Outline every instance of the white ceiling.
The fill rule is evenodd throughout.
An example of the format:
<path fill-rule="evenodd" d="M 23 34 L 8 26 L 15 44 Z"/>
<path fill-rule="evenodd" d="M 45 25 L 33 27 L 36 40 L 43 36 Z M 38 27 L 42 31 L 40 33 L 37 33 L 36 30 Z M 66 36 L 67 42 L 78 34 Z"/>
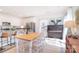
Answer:
<path fill-rule="evenodd" d="M 24 17 L 37 16 L 50 16 L 57 17 L 55 16 L 60 17 L 61 17 L 65 15 L 67 11 L 68 7 L 56 6 L 0 6 L 0 9 L 3 11 L 0 11 L 2 13 L 8 14 L 19 17 Z"/>

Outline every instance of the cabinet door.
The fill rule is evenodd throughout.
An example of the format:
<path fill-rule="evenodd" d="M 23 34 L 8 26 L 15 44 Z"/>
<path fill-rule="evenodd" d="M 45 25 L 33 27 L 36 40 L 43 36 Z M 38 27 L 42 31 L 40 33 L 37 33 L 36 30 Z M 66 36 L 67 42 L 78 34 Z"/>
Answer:
<path fill-rule="evenodd" d="M 62 39 L 62 32 L 48 32 L 48 37 L 53 38 L 57 38 Z"/>

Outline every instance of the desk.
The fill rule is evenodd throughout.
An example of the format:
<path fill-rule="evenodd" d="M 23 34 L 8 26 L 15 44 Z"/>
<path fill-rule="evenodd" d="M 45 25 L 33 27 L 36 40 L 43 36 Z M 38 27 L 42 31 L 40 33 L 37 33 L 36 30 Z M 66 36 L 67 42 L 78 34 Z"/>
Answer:
<path fill-rule="evenodd" d="M 69 40 L 66 42 L 70 41 L 69 42 L 68 44 L 70 45 L 71 54 L 75 49 L 75 52 L 79 53 L 79 37 L 76 39 L 72 37 L 66 39 Z"/>
<path fill-rule="evenodd" d="M 31 54 L 32 50 L 32 42 L 39 37 L 39 33 L 29 33 L 31 34 L 26 34 L 16 35 L 15 37 L 21 40 L 29 41 L 30 42 L 29 51 Z M 17 39 L 17 53 L 18 51 L 18 43 L 19 43 Z"/>

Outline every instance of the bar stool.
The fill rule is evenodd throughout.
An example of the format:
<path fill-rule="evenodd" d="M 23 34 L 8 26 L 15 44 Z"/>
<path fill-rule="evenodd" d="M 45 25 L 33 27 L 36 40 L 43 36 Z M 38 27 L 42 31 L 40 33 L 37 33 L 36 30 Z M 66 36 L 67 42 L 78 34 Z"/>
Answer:
<path fill-rule="evenodd" d="M 42 52 L 42 51 L 44 47 L 44 43 L 45 39 L 42 35 L 42 33 L 40 33 L 40 37 L 38 38 L 37 39 L 37 40 L 33 42 L 33 50 L 36 52 L 34 53 L 38 53 Z"/>
<path fill-rule="evenodd" d="M 15 35 L 18 33 L 16 31 L 12 33 L 12 34 L 14 41 L 14 45 L 15 43 Z"/>
<path fill-rule="evenodd" d="M 6 38 L 7 44 L 8 46 L 8 39 L 9 35 L 8 32 L 2 32 L 1 39 L 1 50 L 3 50 L 3 45 L 4 41 L 3 43 L 3 38 Z"/>

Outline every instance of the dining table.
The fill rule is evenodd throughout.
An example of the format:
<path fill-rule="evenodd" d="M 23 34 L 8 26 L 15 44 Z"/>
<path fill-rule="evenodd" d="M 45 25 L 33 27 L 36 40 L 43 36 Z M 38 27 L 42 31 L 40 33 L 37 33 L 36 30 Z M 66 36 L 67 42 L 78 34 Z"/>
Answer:
<path fill-rule="evenodd" d="M 15 36 L 16 40 L 16 44 L 17 54 L 19 51 L 18 50 L 19 48 L 18 47 L 20 42 L 17 40 L 22 40 L 30 42 L 29 43 L 29 53 L 32 53 L 32 45 L 33 41 L 38 39 L 40 35 L 40 33 L 34 32 L 33 33 L 25 34 L 18 34 Z"/>

